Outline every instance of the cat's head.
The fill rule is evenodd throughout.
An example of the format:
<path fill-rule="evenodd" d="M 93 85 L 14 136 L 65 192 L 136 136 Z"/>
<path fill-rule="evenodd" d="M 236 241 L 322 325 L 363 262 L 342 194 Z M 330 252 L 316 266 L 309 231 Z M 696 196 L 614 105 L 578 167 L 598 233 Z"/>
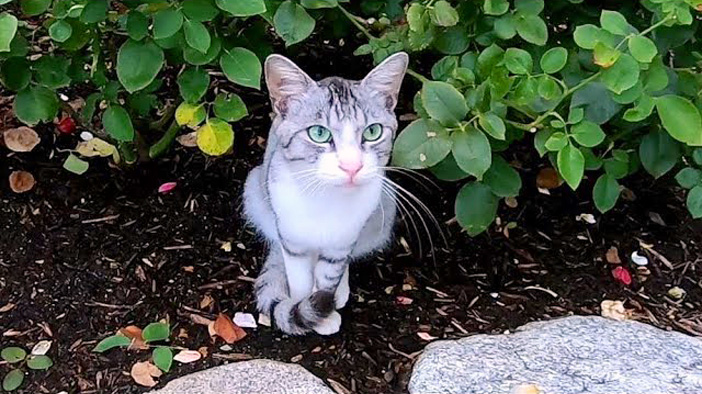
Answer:
<path fill-rule="evenodd" d="M 276 134 L 277 149 L 282 151 L 286 165 L 306 183 L 315 181 L 323 186 L 342 186 L 351 187 L 371 182 L 384 172 L 382 168 L 388 163 L 398 122 L 394 113 L 400 87 L 408 65 L 408 56 L 404 53 L 398 53 L 389 57 L 375 68 L 362 81 L 353 81 L 335 77 L 314 81 L 290 60 L 280 55 L 272 55 L 265 61 L 265 76 L 275 116 L 271 132 Z"/>

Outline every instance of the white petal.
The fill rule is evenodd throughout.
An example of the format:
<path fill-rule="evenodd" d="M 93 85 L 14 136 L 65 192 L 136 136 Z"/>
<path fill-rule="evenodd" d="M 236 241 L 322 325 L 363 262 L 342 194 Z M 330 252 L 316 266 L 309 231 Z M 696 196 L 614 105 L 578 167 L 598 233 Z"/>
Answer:
<path fill-rule="evenodd" d="M 253 315 L 248 313 L 236 312 L 233 319 L 233 322 L 240 327 L 245 328 L 257 328 L 257 324 L 255 319 Z"/>
<path fill-rule="evenodd" d="M 644 266 L 648 265 L 648 260 L 646 256 L 643 256 L 639 255 L 637 251 L 634 251 L 631 255 L 631 259 L 636 265 L 640 266 Z"/>

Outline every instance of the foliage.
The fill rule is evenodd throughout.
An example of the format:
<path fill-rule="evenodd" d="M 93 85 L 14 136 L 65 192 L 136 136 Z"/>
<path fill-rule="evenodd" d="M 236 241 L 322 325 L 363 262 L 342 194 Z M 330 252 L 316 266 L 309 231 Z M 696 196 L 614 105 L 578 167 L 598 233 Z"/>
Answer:
<path fill-rule="evenodd" d="M 125 329 L 114 335 L 104 338 L 93 348 L 93 352 L 102 353 L 114 348 L 146 348 L 153 347 L 152 354 L 152 358 L 155 365 L 164 372 L 169 372 L 173 359 L 173 353 L 171 347 L 160 345 L 149 345 L 153 342 L 167 341 L 171 333 L 169 324 L 161 322 L 155 322 L 148 325 L 142 330 L 137 329 L 133 330 Z"/>
<path fill-rule="evenodd" d="M 368 41 L 356 49 L 356 55 L 371 55 L 376 63 L 402 49 L 421 59 L 437 59 L 425 76 L 410 68 L 409 73 L 423 85 L 413 99 L 418 118 L 403 130 L 396 140 L 393 158 L 395 165 L 431 171 L 439 179 L 465 183 L 456 200 L 456 219 L 471 236 L 486 230 L 494 220 L 501 199 L 518 197 L 523 182 L 513 150 L 528 143 L 538 157 L 543 157 L 571 189 L 592 186 L 594 205 L 603 213 L 617 204 L 625 177 L 642 170 L 659 179 L 683 162 L 687 167 L 677 177 L 682 186 L 689 189 L 688 206 L 694 218 L 702 216 L 702 185 L 699 178 L 702 138 L 700 61 L 697 14 L 702 8 L 702 0 L 651 0 L 618 2 L 616 11 L 579 0 L 487 0 L 465 1 L 429 0 L 366 0 L 355 2 L 332 0 L 122 0 L 0 0 L 0 81 L 6 89 L 16 92 L 13 113 L 27 126 L 52 121 L 63 111 L 98 137 L 101 149 L 82 149 L 68 155 L 64 167 L 79 174 L 87 170 L 86 157 L 102 156 L 126 165 L 164 155 L 183 128 L 196 129 L 196 143 L 204 153 L 215 156 L 230 152 L 236 133 L 231 123 L 240 121 L 249 113 L 240 95 L 261 88 L 262 59 L 273 50 L 272 43 L 281 39 L 287 47 L 304 43 L 317 30 L 320 39 L 348 35 L 351 25 Z M 67 89 L 85 93 L 85 105 L 78 114 L 56 94 Z M 233 82 L 222 91 L 217 77 Z M 50 41 L 36 42 L 41 35 L 50 37 Z"/>
<path fill-rule="evenodd" d="M 52 367 L 53 363 L 52 359 L 44 354 L 38 354 L 34 352 L 30 355 L 23 348 L 17 347 L 6 347 L 0 352 L 0 356 L 4 363 L 8 364 L 11 368 L 9 372 L 5 374 L 1 384 L 4 391 L 14 391 L 22 385 L 25 377 L 24 366 L 32 370 L 46 370 Z"/>

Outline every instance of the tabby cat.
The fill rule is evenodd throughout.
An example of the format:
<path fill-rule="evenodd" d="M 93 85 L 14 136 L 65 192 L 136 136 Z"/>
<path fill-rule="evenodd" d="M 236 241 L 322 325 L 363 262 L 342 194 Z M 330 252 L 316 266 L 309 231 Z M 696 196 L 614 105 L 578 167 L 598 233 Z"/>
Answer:
<path fill-rule="evenodd" d="M 396 207 L 393 192 L 386 182 L 385 172 L 398 126 L 394 111 L 408 62 L 408 54 L 398 53 L 386 59 L 360 81 L 332 77 L 316 82 L 289 59 L 279 55 L 271 55 L 265 62 L 265 75 L 274 115 L 263 163 L 249 172 L 244 191 L 244 208 L 247 219 L 268 241 L 268 255 L 255 286 L 259 311 L 273 317 L 277 327 L 288 334 L 299 335 L 314 331 L 325 336 L 339 331 L 342 316 L 335 310 L 343 308 L 349 297 L 349 262 L 388 245 L 396 214 Z"/>

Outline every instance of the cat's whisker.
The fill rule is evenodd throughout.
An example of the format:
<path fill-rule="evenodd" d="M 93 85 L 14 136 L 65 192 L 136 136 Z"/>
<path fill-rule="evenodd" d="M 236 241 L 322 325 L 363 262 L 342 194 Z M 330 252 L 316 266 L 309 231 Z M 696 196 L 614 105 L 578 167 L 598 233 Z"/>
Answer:
<path fill-rule="evenodd" d="M 423 246 L 416 223 L 413 217 L 403 202 L 399 199 L 394 191 L 391 186 L 382 183 L 382 189 L 386 194 L 395 204 L 398 208 L 402 216 L 402 221 L 404 224 L 408 235 L 411 235 L 410 229 L 408 224 L 406 218 L 408 219 L 414 230 L 416 238 L 418 242 L 420 256 L 423 255 Z"/>
<path fill-rule="evenodd" d="M 435 250 L 432 236 L 428 226 L 420 209 L 416 207 L 414 203 L 407 197 L 398 191 L 397 196 L 407 204 L 418 216 L 421 223 L 422 224 L 427 235 L 430 246 L 430 251 L 434 257 Z M 390 184 L 391 186 L 395 187 L 394 185 Z M 395 189 L 397 192 L 398 190 L 396 187 Z"/>
<path fill-rule="evenodd" d="M 417 171 L 410 169 L 401 167 L 389 166 L 383 166 L 378 168 L 403 175 L 413 180 L 419 184 L 427 190 L 431 189 L 425 184 L 428 183 L 439 191 L 441 189 L 439 185 L 433 180 L 429 177 Z"/>
<path fill-rule="evenodd" d="M 448 247 L 448 243 L 444 233 L 438 221 L 429 208 L 418 198 L 413 194 L 398 184 L 389 179 L 385 176 L 384 180 L 390 183 L 400 194 L 404 194 L 415 202 L 428 216 L 431 221 L 438 231 L 441 237 L 445 247 Z"/>

